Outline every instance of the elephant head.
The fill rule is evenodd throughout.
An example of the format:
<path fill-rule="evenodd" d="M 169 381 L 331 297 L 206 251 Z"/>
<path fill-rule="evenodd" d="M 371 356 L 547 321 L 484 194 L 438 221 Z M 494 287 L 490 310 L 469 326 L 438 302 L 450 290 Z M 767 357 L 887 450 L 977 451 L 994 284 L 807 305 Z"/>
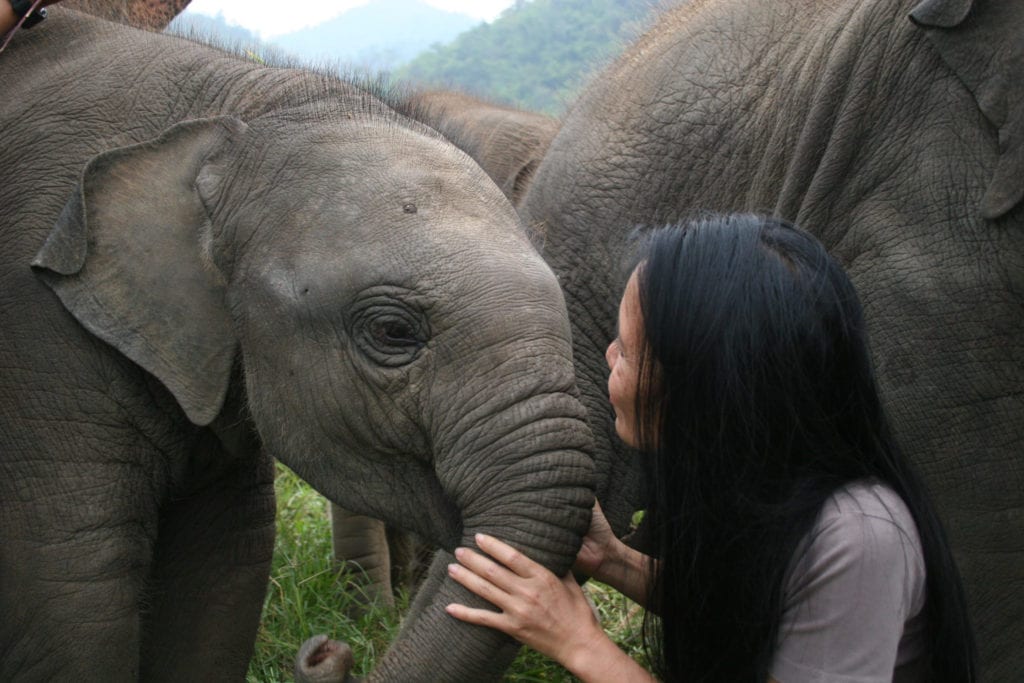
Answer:
<path fill-rule="evenodd" d="M 524 196 L 533 174 L 558 130 L 558 120 L 550 116 L 499 105 L 453 90 L 414 90 L 400 98 L 393 98 L 391 104 L 405 115 L 432 127 L 465 152 L 483 169 L 514 205 Z M 369 601 L 393 605 L 392 574 L 401 582 L 416 573 L 420 557 L 429 546 L 370 517 L 356 514 L 337 505 L 331 505 L 331 524 L 335 560 L 359 566 L 364 581 L 362 586 Z"/>
<path fill-rule="evenodd" d="M 79 323 L 161 381 L 194 425 L 210 425 L 223 439 L 237 421 L 251 420 L 264 447 L 333 501 L 413 531 L 444 549 L 471 544 L 478 531 L 504 537 L 559 573 L 569 568 L 589 518 L 593 486 L 588 432 L 576 393 L 567 316 L 557 281 L 522 233 L 514 209 L 476 165 L 433 132 L 373 104 L 371 113 L 320 103 L 243 122 L 227 116 L 176 124 L 156 140 L 102 153 L 90 161 L 72 198 L 33 265 Z M 419 616 L 407 627 L 380 674 L 403 680 L 477 679 L 498 674 L 507 662 L 492 655 L 509 640 L 451 619 L 442 610 L 447 602 L 475 600 L 438 570 Z M 234 396 L 243 396 L 242 411 L 234 411 Z"/>

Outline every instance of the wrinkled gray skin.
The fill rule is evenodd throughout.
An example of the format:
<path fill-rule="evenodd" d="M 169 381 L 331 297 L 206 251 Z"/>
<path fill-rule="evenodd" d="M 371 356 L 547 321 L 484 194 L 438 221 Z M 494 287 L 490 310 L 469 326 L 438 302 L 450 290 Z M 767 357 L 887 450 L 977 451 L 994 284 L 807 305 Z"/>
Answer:
<path fill-rule="evenodd" d="M 674 9 L 588 88 L 565 120 L 532 182 L 519 211 L 543 236 L 545 258 L 559 276 L 570 310 L 578 377 L 597 442 L 598 495 L 618 530 L 624 529 L 629 506 L 620 504 L 625 454 L 618 454 L 607 406 L 604 349 L 612 336 L 628 234 L 638 223 L 655 226 L 678 220 L 694 209 L 763 211 L 794 220 L 817 235 L 848 269 L 863 298 L 881 385 L 904 449 L 923 473 L 947 526 L 966 587 L 980 646 L 985 681 L 1015 680 L 1024 669 L 1024 206 L 1024 3 L 999 0 L 839 0 L 835 2 L 711 0 Z"/>
<path fill-rule="evenodd" d="M 559 120 L 546 115 L 492 103 L 457 91 L 434 90 L 414 93 L 402 105 L 403 112 L 419 120 L 429 120 L 441 133 L 466 152 L 481 166 L 514 204 L 518 204 L 524 195 L 532 177 L 559 128 Z"/>
<path fill-rule="evenodd" d="M 531 178 L 558 129 L 557 118 L 499 105 L 452 90 L 415 91 L 397 104 L 403 113 L 429 123 L 475 160 L 514 204 L 521 200 Z M 429 547 L 420 540 L 395 528 L 387 528 L 378 520 L 331 505 L 332 544 L 335 560 L 357 565 L 363 574 L 359 579 L 367 601 L 388 605 L 393 604 L 393 587 L 396 582 L 409 584 L 420 571 Z"/>
<path fill-rule="evenodd" d="M 274 510 L 271 456 L 282 460 L 334 502 L 407 528 L 448 551 L 482 531 L 505 537 L 557 572 L 570 566 L 589 518 L 593 476 L 584 412 L 576 396 L 566 311 L 555 278 L 525 238 L 512 207 L 477 165 L 432 131 L 393 112 L 373 96 L 329 77 L 256 64 L 175 38 L 100 21 L 56 7 L 41 28 L 19 33 L 0 61 L 0 187 L 0 488 L 0 680 L 242 680 L 251 654 L 272 556 Z M 442 611 L 449 601 L 483 604 L 446 578 L 440 562 L 372 680 L 489 680 L 504 669 L 517 647 L 503 635 L 457 622 Z"/>

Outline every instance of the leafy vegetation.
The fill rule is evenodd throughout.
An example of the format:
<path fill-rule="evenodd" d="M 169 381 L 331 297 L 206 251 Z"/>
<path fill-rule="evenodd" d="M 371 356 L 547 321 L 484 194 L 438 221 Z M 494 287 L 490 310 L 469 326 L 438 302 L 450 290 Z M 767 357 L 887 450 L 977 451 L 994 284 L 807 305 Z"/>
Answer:
<path fill-rule="evenodd" d="M 490 24 L 483 24 L 462 34 L 448 45 L 436 45 L 394 73 L 398 78 L 435 87 L 452 87 L 481 96 L 556 115 L 562 111 L 591 73 L 620 53 L 624 46 L 641 31 L 653 10 L 654 0 L 520 0 Z"/>
<path fill-rule="evenodd" d="M 287 468 L 278 465 L 275 487 L 277 498 L 277 533 L 271 575 L 254 657 L 251 662 L 247 679 L 249 683 L 277 683 L 291 680 L 294 659 L 302 643 L 314 634 L 325 633 L 349 643 L 355 656 L 357 671 L 369 671 L 375 658 L 380 655 L 397 632 L 401 610 L 408 606 L 407 595 L 399 596 L 398 606 L 392 610 L 376 607 L 359 610 L 357 581 L 350 571 L 333 565 L 327 502 Z"/>
<path fill-rule="evenodd" d="M 279 465 L 275 486 L 278 499 L 277 537 L 271 577 L 255 652 L 247 677 L 248 683 L 279 683 L 291 680 L 294 658 L 303 641 L 315 634 L 324 633 L 350 644 L 356 659 L 355 674 L 362 675 L 370 671 L 376 658 L 382 654 L 397 633 L 402 614 L 408 608 L 409 595 L 401 592 L 393 609 L 375 606 L 359 609 L 358 584 L 350 570 L 333 567 L 326 501 L 286 468 Z M 590 583 L 586 588 L 607 631 L 624 650 L 643 661 L 640 634 L 641 609 L 607 586 Z M 573 677 L 561 667 L 536 652 L 524 648 L 504 679 L 515 683 L 573 681 Z"/>

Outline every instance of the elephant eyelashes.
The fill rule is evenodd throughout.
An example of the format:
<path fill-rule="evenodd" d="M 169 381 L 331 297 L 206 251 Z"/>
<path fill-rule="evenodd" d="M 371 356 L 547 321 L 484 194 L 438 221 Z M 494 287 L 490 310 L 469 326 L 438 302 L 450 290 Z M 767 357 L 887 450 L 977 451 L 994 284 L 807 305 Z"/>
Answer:
<path fill-rule="evenodd" d="M 401 366 L 411 362 L 426 343 L 428 337 L 427 326 L 422 313 L 392 299 L 381 301 L 382 297 L 373 297 L 374 300 L 362 302 L 353 313 L 352 326 L 353 339 L 361 351 L 371 360 L 380 365 L 391 367 Z"/>

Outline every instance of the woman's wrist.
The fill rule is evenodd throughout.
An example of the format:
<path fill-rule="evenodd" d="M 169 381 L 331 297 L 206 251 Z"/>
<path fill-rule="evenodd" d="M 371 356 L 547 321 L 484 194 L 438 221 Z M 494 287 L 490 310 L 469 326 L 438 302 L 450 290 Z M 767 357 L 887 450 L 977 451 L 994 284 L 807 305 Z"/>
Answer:
<path fill-rule="evenodd" d="M 624 544 L 618 539 L 613 536 L 610 542 L 602 548 L 600 563 L 595 568 L 591 575 L 594 579 L 610 585 L 614 585 L 611 580 L 620 573 L 623 560 L 623 552 Z"/>
<path fill-rule="evenodd" d="M 646 604 L 650 557 L 630 547 L 621 541 L 616 540 L 614 547 L 609 548 L 604 560 L 594 574 L 593 578 L 614 588 L 642 606 Z"/>
<path fill-rule="evenodd" d="M 566 669 L 584 683 L 602 683 L 606 682 L 625 683 L 654 681 L 653 676 L 617 646 L 602 630 L 598 629 L 585 643 L 578 646 L 560 662 Z"/>

